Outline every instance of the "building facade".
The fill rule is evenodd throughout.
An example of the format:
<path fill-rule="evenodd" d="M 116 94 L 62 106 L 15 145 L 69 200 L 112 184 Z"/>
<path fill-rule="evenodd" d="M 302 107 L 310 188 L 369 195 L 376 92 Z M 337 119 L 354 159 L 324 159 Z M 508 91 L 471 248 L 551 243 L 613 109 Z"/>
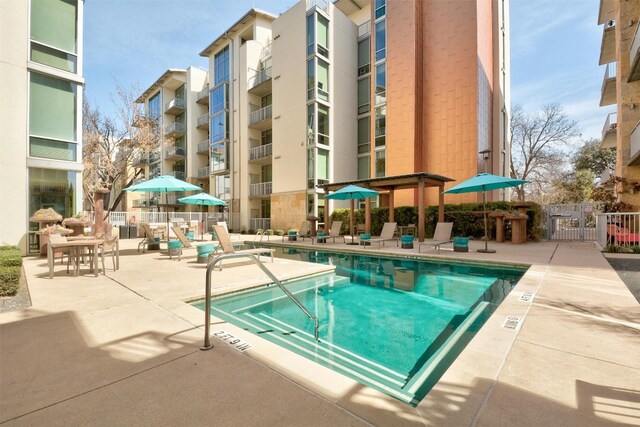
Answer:
<path fill-rule="evenodd" d="M 81 210 L 82 192 L 81 178 L 82 162 L 82 97 L 84 80 L 82 76 L 83 0 L 5 0 L 0 3 L 0 72 L 3 82 L 3 99 L 8 100 L 0 106 L 0 195 L 2 202 L 0 213 L 0 243 L 19 245 L 24 253 L 38 250 L 37 224 L 29 222 L 28 218 L 37 210 L 51 207 L 64 217 L 72 216 Z"/>
<path fill-rule="evenodd" d="M 209 191 L 228 203 L 230 227 L 238 230 L 296 228 L 309 216 L 324 217 L 324 211 L 348 206 L 347 202 L 325 200 L 321 185 L 326 183 L 425 172 L 448 176 L 460 181 L 484 171 L 506 176 L 509 171 L 509 75 L 508 0 L 469 0 L 454 2 L 412 0 L 393 2 L 382 0 L 302 0 L 278 16 L 253 8 L 199 53 L 208 59 L 209 117 L 208 152 Z M 417 189 L 395 192 L 394 205 L 416 205 L 418 198 Z M 476 202 L 478 194 L 448 196 L 450 202 Z M 426 203 L 437 204 L 439 196 L 435 190 L 426 190 Z M 148 104 L 157 89 L 153 85 L 141 98 Z M 374 202 L 384 206 L 390 202 L 384 193 Z"/>
<path fill-rule="evenodd" d="M 600 0 L 598 24 L 603 26 L 603 32 L 600 53 L 599 64 L 605 66 L 600 102 L 600 107 L 611 106 L 616 110 L 607 115 L 603 129 L 601 146 L 607 148 L 616 148 L 617 155 L 614 176 L 619 178 L 614 183 L 618 201 L 631 205 L 636 212 L 640 209 L 640 37 L 638 33 L 640 14 L 640 1 Z"/>

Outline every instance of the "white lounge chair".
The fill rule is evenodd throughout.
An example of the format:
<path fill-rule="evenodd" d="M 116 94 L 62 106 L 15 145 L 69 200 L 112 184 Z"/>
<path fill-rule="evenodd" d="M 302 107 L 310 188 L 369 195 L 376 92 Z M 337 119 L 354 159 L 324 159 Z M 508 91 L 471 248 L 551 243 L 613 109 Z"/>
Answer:
<path fill-rule="evenodd" d="M 438 250 L 438 254 L 439 253 L 441 245 L 453 242 L 451 238 L 453 222 L 438 222 L 432 239 L 419 243 L 418 247 L 418 251 L 421 251 L 422 246 L 432 247 Z"/>
<path fill-rule="evenodd" d="M 340 231 L 342 226 L 342 221 L 334 221 L 332 224 L 328 235 L 324 236 L 319 236 L 311 237 L 312 243 L 313 244 L 315 240 L 322 242 L 322 241 L 326 242 L 327 239 L 333 239 L 334 244 L 336 238 L 341 238 L 344 242 L 346 238 L 342 235 L 340 235 Z"/>
<path fill-rule="evenodd" d="M 311 238 L 311 236 L 309 232 L 310 224 L 309 220 L 305 220 L 301 225 L 300 230 L 298 230 L 297 234 L 293 235 L 291 235 L 286 233 L 282 236 L 282 240 L 284 243 L 286 238 L 293 237 L 300 238 L 304 240 L 306 238 Z"/>
<path fill-rule="evenodd" d="M 366 240 L 366 242 L 370 242 L 372 244 L 377 242 L 379 249 L 381 243 L 384 247 L 384 242 L 391 241 L 395 241 L 397 247 L 399 239 L 395 234 L 397 226 L 397 223 L 393 222 L 394 223 L 388 222 L 384 224 L 379 237 Z M 366 245 L 363 246 L 366 248 Z"/>
<path fill-rule="evenodd" d="M 245 254 L 266 255 L 270 255 L 271 259 L 271 262 L 273 262 L 273 254 L 275 251 L 275 249 L 269 248 L 257 248 L 241 250 L 235 250 L 235 249 L 229 237 L 229 235 L 222 225 L 214 225 L 213 228 L 218 238 L 218 240 L 224 254 Z M 210 262 L 213 258 L 214 254 L 210 255 Z M 220 262 L 220 271 L 222 268 L 222 262 Z"/>

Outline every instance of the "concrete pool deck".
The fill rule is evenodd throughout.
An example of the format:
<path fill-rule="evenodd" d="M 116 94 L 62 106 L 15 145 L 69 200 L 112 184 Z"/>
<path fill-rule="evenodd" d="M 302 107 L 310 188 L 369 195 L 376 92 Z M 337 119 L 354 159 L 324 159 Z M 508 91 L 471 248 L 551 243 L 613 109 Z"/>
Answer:
<path fill-rule="evenodd" d="M 205 266 L 195 263 L 195 251 L 185 253 L 181 262 L 156 253 L 136 254 L 137 240 L 123 240 L 119 272 L 113 272 L 107 259 L 107 274 L 94 277 L 84 270 L 79 278 L 67 276 L 65 266 L 57 265 L 54 279 L 47 279 L 46 259 L 25 257 L 25 268 L 33 307 L 0 314 L 0 421 L 12 425 L 112 425 L 116 424 L 199 425 L 487 425 L 640 425 L 640 306 L 593 243 L 549 242 L 521 245 L 489 243 L 497 254 L 482 254 L 472 251 L 484 243 L 470 241 L 472 253 L 426 251 L 428 256 L 532 265 L 529 271 L 423 401 L 416 409 L 287 352 L 228 324 L 215 320 L 211 328 L 227 330 L 255 347 L 242 353 L 214 338 L 213 350 L 201 352 L 203 313 L 184 302 L 204 295 Z M 221 293 L 267 281 L 266 276 L 253 265 L 229 266 L 213 273 L 214 289 Z M 281 279 L 322 271 L 326 267 L 288 260 L 265 264 Z M 367 253 L 387 252 L 414 256 L 417 252 L 385 245 L 381 250 L 366 248 Z M 503 328 L 507 316 L 521 318 L 518 329 Z M 313 249 L 350 249 L 343 244 L 322 244 Z M 519 298 L 528 291 L 535 294 L 528 302 Z"/>

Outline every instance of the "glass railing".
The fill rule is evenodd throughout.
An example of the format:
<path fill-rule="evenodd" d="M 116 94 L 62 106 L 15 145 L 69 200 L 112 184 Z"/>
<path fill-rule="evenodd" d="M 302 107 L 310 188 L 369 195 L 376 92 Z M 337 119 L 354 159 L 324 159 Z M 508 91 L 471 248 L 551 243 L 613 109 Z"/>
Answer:
<path fill-rule="evenodd" d="M 371 32 L 371 21 L 367 21 L 359 26 L 358 29 L 358 37 L 362 37 L 370 34 Z"/>
<path fill-rule="evenodd" d="M 210 173 L 210 168 L 207 166 L 203 167 L 198 168 L 198 177 L 201 178 L 208 177 Z"/>
<path fill-rule="evenodd" d="M 171 147 L 166 150 L 165 151 L 165 158 L 177 156 L 182 156 L 182 157 L 186 156 L 186 151 L 184 148 L 180 147 Z"/>
<path fill-rule="evenodd" d="M 167 111 L 173 108 L 185 109 L 185 100 L 180 98 L 175 98 L 165 104 L 165 111 Z"/>
<path fill-rule="evenodd" d="M 204 140 L 204 141 L 199 142 L 197 146 L 197 152 L 199 153 L 208 152 L 209 150 L 209 142 L 208 140 Z"/>
<path fill-rule="evenodd" d="M 249 83 L 248 85 L 250 89 L 272 78 L 272 72 L 271 74 L 272 68 L 270 67 L 267 68 L 261 71 L 257 72 L 257 74 L 250 78 Z"/>
<path fill-rule="evenodd" d="M 182 133 L 186 132 L 186 127 L 184 123 L 174 122 L 166 125 L 165 129 L 165 133 L 169 134 L 174 133 Z"/>
<path fill-rule="evenodd" d="M 178 179 L 183 180 L 184 180 L 186 175 L 184 171 L 173 171 L 168 174 Z"/>
<path fill-rule="evenodd" d="M 197 127 L 202 127 L 207 126 L 208 128 L 209 122 L 209 115 L 208 113 L 198 117 L 197 122 Z"/>

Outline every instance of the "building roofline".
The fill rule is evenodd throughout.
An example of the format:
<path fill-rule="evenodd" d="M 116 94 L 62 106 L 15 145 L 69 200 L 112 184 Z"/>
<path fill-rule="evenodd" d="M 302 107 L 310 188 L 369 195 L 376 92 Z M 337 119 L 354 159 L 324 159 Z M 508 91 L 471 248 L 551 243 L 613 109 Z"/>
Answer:
<path fill-rule="evenodd" d="M 203 57 L 208 57 L 214 49 L 216 47 L 231 33 L 237 31 L 239 26 L 245 22 L 249 18 L 254 18 L 258 16 L 261 16 L 268 19 L 275 20 L 278 16 L 259 9 L 253 8 L 247 12 L 233 24 L 209 45 L 198 54 Z"/>
<path fill-rule="evenodd" d="M 160 87 L 172 74 L 186 74 L 187 70 L 183 69 L 171 68 L 166 71 L 150 86 L 134 101 L 137 103 L 144 103 L 145 99 L 147 99 L 155 89 Z"/>

